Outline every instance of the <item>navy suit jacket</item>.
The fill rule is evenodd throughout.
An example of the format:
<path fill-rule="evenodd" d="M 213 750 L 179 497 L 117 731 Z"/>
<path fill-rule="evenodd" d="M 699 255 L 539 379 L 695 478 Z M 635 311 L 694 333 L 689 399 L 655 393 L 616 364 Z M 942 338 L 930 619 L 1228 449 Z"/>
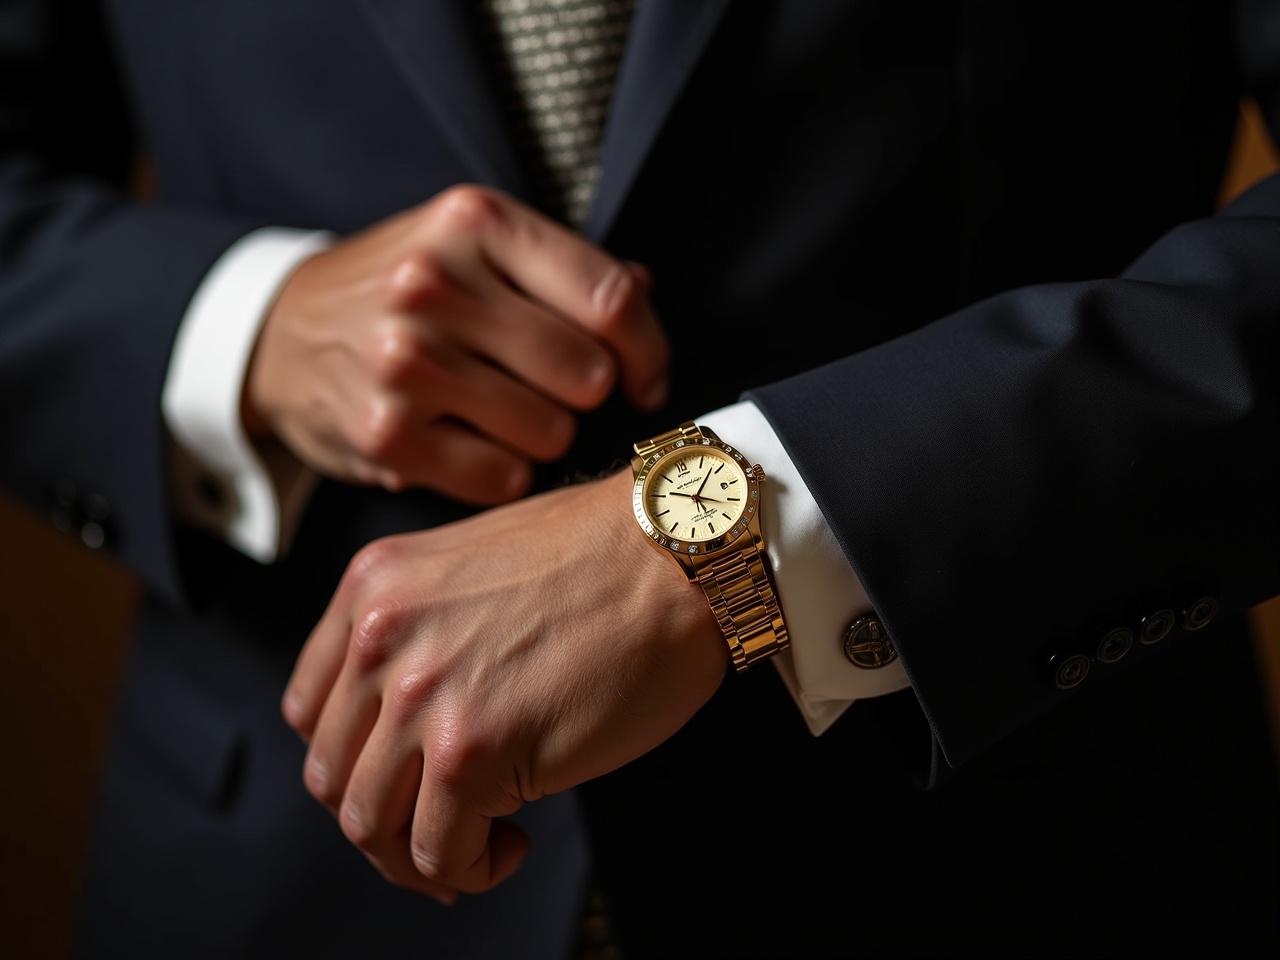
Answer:
<path fill-rule="evenodd" d="M 572 451 L 542 482 L 622 462 L 628 442 L 746 394 L 761 407 L 799 468 L 899 650 L 913 689 L 855 706 L 827 736 L 811 739 L 771 670 L 735 677 L 670 744 L 583 792 L 620 936 L 635 954 L 768 955 L 887 947 L 941 952 L 969 939 L 1047 950 L 1124 940 L 1181 942 L 1219 926 L 1275 937 L 1277 783 L 1243 613 L 1280 590 L 1276 494 L 1280 341 L 1280 177 L 1213 212 L 1240 95 L 1256 95 L 1274 132 L 1280 127 L 1280 5 L 1272 0 L 1073 3 L 724 0 L 640 0 L 621 68 L 586 237 L 653 268 L 655 303 L 675 345 L 669 409 L 644 417 L 615 401 L 587 417 Z M 480 907 L 445 921 L 413 899 L 382 889 L 299 787 L 300 753 L 275 711 L 293 657 L 354 550 L 375 536 L 456 520 L 468 510 L 439 496 L 321 486 L 286 560 L 266 568 L 173 521 L 159 399 L 175 330 L 202 275 L 235 238 L 262 224 L 356 230 L 461 181 L 488 183 L 537 204 L 463 0 L 23 2 L 0 16 L 0 481 L 65 529 L 112 548 L 149 586 L 105 791 L 84 943 L 245 954 L 283 943 L 394 949 L 426 939 L 447 955 L 509 954 Z M 572 841 L 506 904 L 517 927 L 558 945 L 580 851 Z M 1182 614 L 1208 596 L 1214 622 L 1104 660 L 1099 641 L 1166 608 Z M 130 163 L 145 152 L 154 171 L 154 200 L 129 198 Z M 698 361 L 697 340 L 709 330 L 728 346 L 723 376 Z M 1090 662 L 1084 682 L 1062 690 L 1052 670 L 1075 653 Z M 546 835 L 577 837 L 572 808 L 561 805 Z"/>

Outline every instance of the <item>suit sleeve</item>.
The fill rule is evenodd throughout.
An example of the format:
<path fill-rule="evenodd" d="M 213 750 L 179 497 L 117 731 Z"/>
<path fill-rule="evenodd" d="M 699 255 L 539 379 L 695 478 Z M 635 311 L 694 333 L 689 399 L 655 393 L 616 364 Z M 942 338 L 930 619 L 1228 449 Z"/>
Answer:
<path fill-rule="evenodd" d="M 1263 181 L 1213 218 L 1183 224 L 1157 240 L 1120 277 L 1014 289 L 864 352 L 748 394 L 768 417 L 822 510 L 897 648 L 934 741 L 919 744 L 932 786 L 1023 724 L 1066 701 L 1100 676 L 1121 677 L 1168 647 L 1132 641 L 1119 662 L 1108 662 L 1158 611 L 1173 610 L 1175 635 L 1214 611 L 1225 617 L 1280 593 L 1280 530 L 1277 513 L 1280 383 L 1280 179 Z M 1280 4 L 1258 4 L 1241 25 L 1243 60 L 1274 132 L 1280 125 Z M 1071 656 L 1084 656 L 1090 675 L 1054 673 Z"/>
<path fill-rule="evenodd" d="M 253 226 L 199 210 L 131 203 L 122 189 L 134 153 L 128 118 L 104 41 L 104 31 L 90 9 L 68 10 L 58 3 L 8 3 L 0 14 L 0 289 L 0 484 L 94 546 L 108 546 L 164 595 L 177 600 L 181 592 L 172 539 L 161 394 L 175 332 L 202 277 L 226 247 Z"/>

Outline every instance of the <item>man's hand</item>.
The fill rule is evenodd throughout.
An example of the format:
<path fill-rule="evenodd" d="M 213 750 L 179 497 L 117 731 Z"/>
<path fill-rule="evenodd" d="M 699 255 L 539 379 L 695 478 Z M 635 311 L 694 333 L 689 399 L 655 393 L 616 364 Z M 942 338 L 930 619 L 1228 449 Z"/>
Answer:
<path fill-rule="evenodd" d="M 716 690 L 729 663 L 725 645 L 701 590 L 647 543 L 632 519 L 628 471 L 607 480 L 554 491 L 435 530 L 377 540 L 354 558 L 328 609 L 302 651 L 282 701 L 285 719 L 310 745 L 303 776 L 308 789 L 337 815 L 343 831 L 390 881 L 450 901 L 454 891 L 487 891 L 515 871 L 527 850 L 527 841 L 513 823 L 492 819 L 514 813 L 522 804 L 609 772 L 654 748 L 688 721 Z"/>
<path fill-rule="evenodd" d="M 464 185 L 448 189 L 420 207 L 397 215 L 303 262 L 286 283 L 265 322 L 246 379 L 242 416 L 250 435 L 277 438 L 303 462 L 326 475 L 393 489 L 421 485 L 471 503 L 501 503 L 525 492 L 531 480 L 531 461 L 553 460 L 567 450 L 575 430 L 574 413 L 603 403 L 619 378 L 631 402 L 652 409 L 665 400 L 668 343 L 648 303 L 648 273 L 640 264 L 618 261 L 564 227 L 495 189 Z"/>

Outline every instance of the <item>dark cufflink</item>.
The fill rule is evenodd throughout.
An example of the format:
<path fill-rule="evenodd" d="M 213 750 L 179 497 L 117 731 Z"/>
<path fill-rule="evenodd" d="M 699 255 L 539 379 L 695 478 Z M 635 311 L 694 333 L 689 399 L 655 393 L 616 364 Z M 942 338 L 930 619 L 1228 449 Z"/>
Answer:
<path fill-rule="evenodd" d="M 1105 633 L 1097 643 L 1095 655 L 1098 661 L 1105 664 L 1113 664 L 1124 658 L 1133 646 L 1134 634 L 1130 628 L 1121 626 L 1113 628 Z"/>
<path fill-rule="evenodd" d="M 195 486 L 196 493 L 203 504 L 208 508 L 219 512 L 225 509 L 228 503 L 227 491 L 218 478 L 206 472 L 201 472 L 196 479 Z"/>
<path fill-rule="evenodd" d="M 54 528 L 63 533 L 72 534 L 78 531 L 81 521 L 80 493 L 77 485 L 72 480 L 64 478 L 58 480 L 48 492 L 48 516 Z"/>
<path fill-rule="evenodd" d="M 1217 599 L 1211 596 L 1206 595 L 1195 598 L 1184 604 L 1180 612 L 1180 624 L 1183 630 L 1192 632 L 1200 630 L 1209 625 L 1217 614 L 1219 607 Z"/>
<path fill-rule="evenodd" d="M 1069 690 L 1079 686 L 1086 678 L 1089 672 L 1091 663 L 1090 658 L 1084 653 L 1057 653 L 1050 656 L 1048 663 L 1050 675 L 1053 683 L 1058 689 Z"/>
<path fill-rule="evenodd" d="M 82 520 L 79 531 L 79 538 L 86 547 L 96 550 L 110 545 L 114 541 L 112 520 L 113 514 L 109 501 L 101 494 L 91 493 L 84 497 L 81 504 Z"/>
<path fill-rule="evenodd" d="M 877 616 L 873 613 L 856 618 L 846 629 L 843 640 L 843 648 L 845 656 L 853 665 L 862 669 L 878 669 L 891 663 L 897 659 L 897 653 Z"/>
<path fill-rule="evenodd" d="M 1162 607 L 1142 617 L 1139 622 L 1138 639 L 1142 645 L 1154 645 L 1165 639 L 1172 631 L 1177 621 L 1177 615 L 1172 608 Z"/>

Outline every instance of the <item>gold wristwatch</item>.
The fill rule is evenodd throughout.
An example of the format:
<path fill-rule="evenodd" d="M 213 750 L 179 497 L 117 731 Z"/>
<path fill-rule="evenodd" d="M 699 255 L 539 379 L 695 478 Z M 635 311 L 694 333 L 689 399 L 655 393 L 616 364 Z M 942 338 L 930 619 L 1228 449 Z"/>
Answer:
<path fill-rule="evenodd" d="M 788 647 L 788 633 L 770 570 L 760 523 L 761 488 L 765 480 L 764 471 L 708 429 L 690 421 L 667 433 L 633 444 L 633 509 L 637 521 L 654 546 L 677 562 L 690 581 L 702 587 L 726 640 L 734 667 L 740 671 Z"/>

